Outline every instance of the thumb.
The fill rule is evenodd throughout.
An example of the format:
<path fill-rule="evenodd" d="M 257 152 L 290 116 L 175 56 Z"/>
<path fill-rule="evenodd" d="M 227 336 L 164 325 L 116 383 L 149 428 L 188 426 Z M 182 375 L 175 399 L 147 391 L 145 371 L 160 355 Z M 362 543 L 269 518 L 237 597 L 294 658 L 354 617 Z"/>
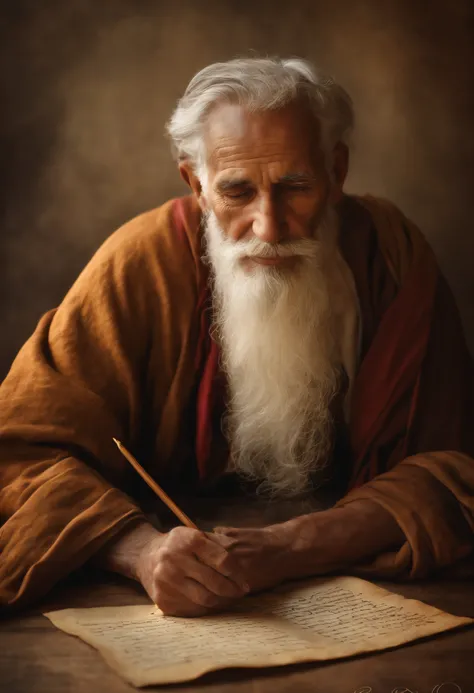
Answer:
<path fill-rule="evenodd" d="M 227 527 L 220 526 L 213 528 L 212 532 L 215 534 L 219 534 L 224 535 L 228 533 L 231 529 L 232 528 Z"/>
<path fill-rule="evenodd" d="M 234 541 L 229 537 L 222 531 L 217 531 L 222 528 L 217 528 L 212 532 L 208 532 L 206 537 L 214 543 L 217 544 L 223 548 L 226 549 L 230 548 Z"/>

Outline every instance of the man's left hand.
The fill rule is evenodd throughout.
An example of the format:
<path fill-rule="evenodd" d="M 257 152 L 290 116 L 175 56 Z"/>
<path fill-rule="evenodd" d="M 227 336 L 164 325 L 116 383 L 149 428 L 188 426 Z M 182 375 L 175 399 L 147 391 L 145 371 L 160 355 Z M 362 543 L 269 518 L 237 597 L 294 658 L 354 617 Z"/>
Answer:
<path fill-rule="evenodd" d="M 294 537 L 292 528 L 287 522 L 268 526 L 263 528 L 254 528 L 246 529 L 219 527 L 207 536 L 225 548 L 237 558 L 247 582 L 253 592 L 272 587 L 292 577 L 291 558 Z"/>
<path fill-rule="evenodd" d="M 297 517 L 280 524 L 275 524 L 259 529 L 245 529 L 218 527 L 207 537 L 219 543 L 237 558 L 244 577 L 252 592 L 272 587 L 286 580 L 326 574 L 343 569 L 375 556 L 380 552 L 398 550 L 406 540 L 402 530 L 390 513 L 375 502 L 361 500 L 349 504 L 345 507 L 338 507 Z"/>

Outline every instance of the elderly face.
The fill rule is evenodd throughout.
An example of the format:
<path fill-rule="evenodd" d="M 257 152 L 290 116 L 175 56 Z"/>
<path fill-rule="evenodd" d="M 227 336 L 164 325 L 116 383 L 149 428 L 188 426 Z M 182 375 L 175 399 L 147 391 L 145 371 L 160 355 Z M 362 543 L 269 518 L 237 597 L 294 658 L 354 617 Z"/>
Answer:
<path fill-rule="evenodd" d="M 229 240 L 238 241 L 256 238 L 271 245 L 311 237 L 325 210 L 332 189 L 325 164 L 324 154 L 319 144 L 319 132 L 307 108 L 301 105 L 294 105 L 278 111 L 250 114 L 242 106 L 226 104 L 215 109 L 209 117 L 205 141 L 208 160 L 208 183 L 203 202 L 206 207 L 213 210 L 224 233 Z M 264 264 L 276 264 L 291 263 L 292 257 L 275 256 L 271 257 L 252 257 L 249 261 Z"/>
<path fill-rule="evenodd" d="M 333 208 L 341 192 L 345 173 L 345 149 L 334 153 L 334 165 L 329 176 L 315 120 L 302 105 L 296 105 L 277 111 L 251 114 L 242 107 L 227 104 L 216 107 L 206 122 L 205 145 L 208 165 L 199 177 L 185 161 L 179 166 L 206 215 L 205 236 L 207 257 L 213 270 L 214 319 L 222 350 L 222 363 L 227 373 L 231 402 L 225 422 L 235 470 L 261 482 L 274 493 L 293 494 L 307 489 L 314 474 L 327 464 L 332 438 L 332 416 L 330 406 L 339 381 L 340 354 L 334 343 L 335 334 L 331 297 L 337 254 L 338 217 Z"/>
<path fill-rule="evenodd" d="M 207 156 L 207 187 L 201 191 L 198 179 L 183 166 L 182 172 L 197 195 L 204 211 L 213 211 L 225 236 L 235 242 L 256 239 L 271 244 L 282 244 L 312 237 L 327 208 L 328 202 L 335 203 L 340 195 L 345 173 L 345 161 L 341 161 L 341 152 L 336 150 L 335 167 L 331 183 L 321 145 L 319 129 L 305 104 L 293 104 L 283 109 L 251 114 L 242 106 L 223 103 L 211 112 L 206 125 L 205 144 Z M 291 264 L 295 260 L 292 256 L 250 257 L 246 262 L 277 265 Z"/>

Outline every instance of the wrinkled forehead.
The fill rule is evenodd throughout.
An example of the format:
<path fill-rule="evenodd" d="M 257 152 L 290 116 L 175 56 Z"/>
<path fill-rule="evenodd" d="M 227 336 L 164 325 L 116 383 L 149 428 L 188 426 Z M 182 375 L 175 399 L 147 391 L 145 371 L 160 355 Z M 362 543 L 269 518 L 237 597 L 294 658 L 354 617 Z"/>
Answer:
<path fill-rule="evenodd" d="M 207 120 L 204 136 L 208 167 L 215 173 L 225 169 L 255 164 L 280 163 L 305 169 L 312 168 L 321 153 L 320 142 L 320 127 L 306 104 L 296 103 L 277 110 L 251 113 L 239 104 L 221 104 L 212 111 Z"/>

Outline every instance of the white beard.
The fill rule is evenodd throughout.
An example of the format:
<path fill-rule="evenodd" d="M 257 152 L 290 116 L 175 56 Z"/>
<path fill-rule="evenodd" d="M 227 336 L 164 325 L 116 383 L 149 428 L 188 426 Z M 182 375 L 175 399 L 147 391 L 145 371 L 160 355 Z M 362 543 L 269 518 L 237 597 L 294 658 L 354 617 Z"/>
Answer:
<path fill-rule="evenodd" d="M 207 252 L 214 274 L 215 329 L 222 348 L 222 364 L 229 380 L 230 402 L 224 428 L 231 446 L 231 462 L 235 470 L 242 475 L 260 482 L 260 489 L 278 496 L 296 495 L 310 490 L 316 473 L 327 467 L 332 447 L 333 423 L 330 406 L 338 389 L 340 370 L 339 350 L 335 346 L 329 286 L 326 275 L 337 248 L 338 221 L 334 211 L 329 209 L 317 230 L 316 240 L 307 239 L 275 246 L 257 240 L 233 242 L 225 238 L 213 212 L 206 219 Z M 253 264 L 251 270 L 242 266 L 241 258 L 252 256 L 297 255 L 301 259 L 295 268 L 283 270 L 276 267 Z"/>

